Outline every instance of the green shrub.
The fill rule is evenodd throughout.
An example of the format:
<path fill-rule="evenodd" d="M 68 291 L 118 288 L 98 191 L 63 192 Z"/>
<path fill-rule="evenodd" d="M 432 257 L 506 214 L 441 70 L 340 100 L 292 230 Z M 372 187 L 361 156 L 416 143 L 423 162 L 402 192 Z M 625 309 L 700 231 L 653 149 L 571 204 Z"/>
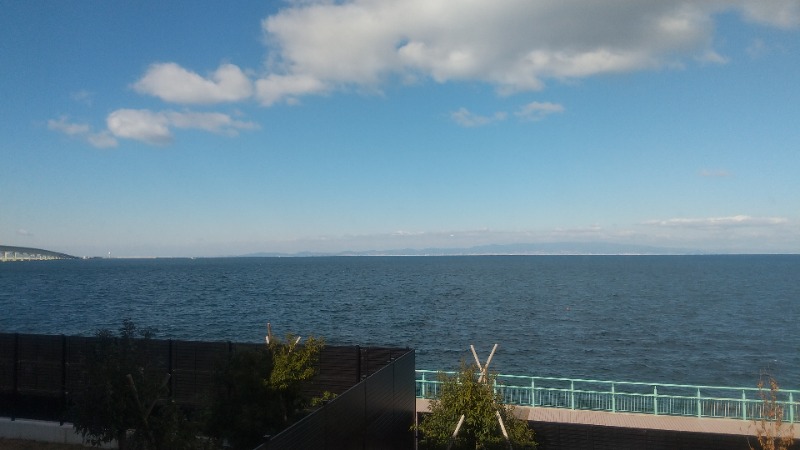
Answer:
<path fill-rule="evenodd" d="M 208 413 L 206 430 L 208 435 L 221 443 L 225 443 L 235 449 L 251 449 L 262 442 L 264 435 L 275 435 L 301 417 L 310 403 L 301 393 L 302 385 L 316 375 L 319 354 L 323 346 L 322 340 L 311 337 L 302 345 L 297 345 L 296 337 L 289 335 L 284 342 L 273 338 L 265 348 L 234 353 L 219 369 Z"/>
<path fill-rule="evenodd" d="M 451 376 L 439 373 L 440 389 L 438 399 L 431 401 L 429 414 L 425 415 L 416 429 L 421 432 L 421 448 L 437 449 L 446 448 L 452 443 L 452 449 L 508 449 L 508 443 L 502 434 L 497 415 L 501 417 L 514 449 L 532 448 L 536 446 L 533 430 L 529 428 L 527 422 L 517 419 L 513 413 L 513 406 L 503 405 L 501 397 L 492 389 L 496 376 L 489 374 L 487 382 L 480 381 L 480 372 L 476 365 L 466 365 L 463 361 L 459 372 Z M 452 440 L 452 436 L 462 414 L 465 418 L 457 437 Z"/>

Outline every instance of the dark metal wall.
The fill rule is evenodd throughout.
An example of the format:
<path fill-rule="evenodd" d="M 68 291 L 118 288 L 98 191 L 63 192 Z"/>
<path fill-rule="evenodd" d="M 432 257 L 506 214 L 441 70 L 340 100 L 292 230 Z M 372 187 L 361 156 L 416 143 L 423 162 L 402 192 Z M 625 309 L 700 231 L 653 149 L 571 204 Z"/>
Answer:
<path fill-rule="evenodd" d="M 625 428 L 578 424 L 568 424 L 545 422 L 530 422 L 536 434 L 536 441 L 540 444 L 536 450 L 749 450 L 748 437 L 739 435 L 724 435 L 720 434 Z M 750 437 L 750 444 L 755 448 L 759 448 L 754 437 Z M 800 441 L 796 441 L 792 449 L 800 449 Z"/>
<path fill-rule="evenodd" d="M 306 449 L 334 450 L 345 449 L 380 449 L 405 450 L 414 448 L 414 436 L 411 430 L 415 413 L 415 360 L 413 351 L 407 351 L 388 364 L 342 394 L 326 405 L 260 446 L 258 450 L 283 450 Z"/>

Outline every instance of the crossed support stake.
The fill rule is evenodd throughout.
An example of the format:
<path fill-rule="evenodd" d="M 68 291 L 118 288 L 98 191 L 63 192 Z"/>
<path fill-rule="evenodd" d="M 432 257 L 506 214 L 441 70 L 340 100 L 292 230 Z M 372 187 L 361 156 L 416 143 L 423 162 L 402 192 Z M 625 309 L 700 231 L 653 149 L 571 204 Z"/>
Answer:
<path fill-rule="evenodd" d="M 268 321 L 267 326 L 267 335 L 265 336 L 265 340 L 268 347 L 273 337 L 271 329 L 271 325 Z M 291 352 L 297 344 L 299 344 L 301 340 L 300 336 L 299 335 L 293 344 L 292 343 L 289 352 Z"/>
<path fill-rule="evenodd" d="M 488 358 L 487 357 L 486 364 L 482 365 L 473 345 L 471 343 L 470 348 L 478 368 L 480 370 L 479 383 L 488 383 L 488 367 L 498 346 L 499 345 L 495 343 Z M 509 449 L 512 449 L 512 445 L 499 410 L 495 410 L 496 415 L 502 433 L 508 445 Z M 465 414 L 462 414 L 458 422 L 448 445 L 448 450 L 450 450 L 456 438 L 465 419 Z"/>
<path fill-rule="evenodd" d="M 131 390 L 138 409 L 141 421 L 148 440 L 150 443 L 154 443 L 155 439 L 148 423 L 148 419 L 156 404 L 162 401 L 162 399 L 158 398 L 153 399 L 151 403 L 146 406 L 141 401 L 133 378 L 131 374 L 127 374 L 126 377 L 129 387 Z M 159 390 L 164 389 L 167 385 L 171 376 L 168 372 L 159 387 Z"/>

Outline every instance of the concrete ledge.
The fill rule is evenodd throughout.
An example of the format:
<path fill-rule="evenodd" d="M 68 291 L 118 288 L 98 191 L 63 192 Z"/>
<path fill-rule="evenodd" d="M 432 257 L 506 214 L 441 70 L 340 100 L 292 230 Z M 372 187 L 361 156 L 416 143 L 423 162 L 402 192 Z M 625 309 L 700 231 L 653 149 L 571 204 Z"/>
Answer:
<path fill-rule="evenodd" d="M 16 439 L 55 443 L 86 445 L 81 435 L 75 432 L 71 423 L 65 423 L 61 425 L 57 422 L 53 422 L 22 419 L 17 419 L 13 421 L 8 418 L 0 418 L 0 437 L 11 439 Z M 109 443 L 100 448 L 116 448 L 116 443 Z"/>
<path fill-rule="evenodd" d="M 675 416 L 659 416 L 643 414 L 618 413 L 539 407 L 534 408 L 518 406 L 515 409 L 515 416 L 529 421 L 616 427 L 636 429 L 665 430 L 671 431 L 748 436 L 755 436 L 755 422 L 735 419 L 711 418 L 699 418 Z M 423 399 L 417 399 L 416 408 L 418 413 L 425 413 L 429 411 L 429 400 Z"/>

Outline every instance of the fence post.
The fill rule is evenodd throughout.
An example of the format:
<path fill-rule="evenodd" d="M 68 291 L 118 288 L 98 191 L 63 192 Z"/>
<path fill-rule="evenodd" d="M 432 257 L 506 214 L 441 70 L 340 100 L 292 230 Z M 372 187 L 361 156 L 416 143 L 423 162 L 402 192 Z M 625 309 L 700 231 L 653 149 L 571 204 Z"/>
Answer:
<path fill-rule="evenodd" d="M 657 386 L 653 385 L 653 403 L 654 415 L 658 416 L 658 395 Z"/>
<path fill-rule="evenodd" d="M 421 397 L 423 398 L 427 398 L 426 393 L 427 391 L 426 374 L 425 372 L 422 372 L 421 387 Z"/>
<path fill-rule="evenodd" d="M 12 398 L 11 417 L 11 421 L 15 421 L 18 403 L 18 387 L 19 355 L 19 333 L 14 333 L 14 339 L 13 362 L 12 368 L 13 372 L 12 381 Z"/>
<path fill-rule="evenodd" d="M 535 407 L 536 403 L 535 400 L 535 379 L 531 377 L 531 386 L 530 405 L 531 407 Z"/>
<path fill-rule="evenodd" d="M 697 416 L 699 419 L 702 415 L 702 409 L 701 396 L 700 389 L 698 386 L 697 391 Z"/>
<path fill-rule="evenodd" d="M 169 384 L 167 387 L 169 394 L 169 398 L 172 398 L 173 385 L 175 384 L 175 378 L 172 374 L 172 339 L 170 339 L 168 348 L 169 348 L 167 355 L 167 373 L 169 373 Z"/>
<path fill-rule="evenodd" d="M 745 390 L 742 390 L 742 418 L 743 420 L 747 420 L 747 410 L 746 412 L 747 405 L 746 398 L 746 394 Z"/>
<path fill-rule="evenodd" d="M 355 349 L 356 351 L 356 378 L 355 382 L 358 383 L 361 381 L 362 373 L 362 365 L 361 356 L 362 354 L 361 349 L 359 345 L 356 345 Z"/>
<path fill-rule="evenodd" d="M 573 411 L 575 409 L 574 394 L 574 380 L 570 380 L 570 406 Z"/>
<path fill-rule="evenodd" d="M 61 367 L 62 371 L 61 376 L 61 396 L 62 410 L 60 416 L 60 425 L 63 426 L 67 407 L 67 393 L 66 389 L 67 379 L 67 337 L 63 334 L 61 335 L 62 347 L 62 356 Z"/>
<path fill-rule="evenodd" d="M 793 399 L 793 393 L 789 391 L 789 415 L 790 423 L 794 423 L 795 419 L 795 412 L 796 406 Z"/>
<path fill-rule="evenodd" d="M 616 412 L 615 389 L 615 383 L 612 382 L 611 385 L 611 396 L 612 412 L 614 413 Z"/>

